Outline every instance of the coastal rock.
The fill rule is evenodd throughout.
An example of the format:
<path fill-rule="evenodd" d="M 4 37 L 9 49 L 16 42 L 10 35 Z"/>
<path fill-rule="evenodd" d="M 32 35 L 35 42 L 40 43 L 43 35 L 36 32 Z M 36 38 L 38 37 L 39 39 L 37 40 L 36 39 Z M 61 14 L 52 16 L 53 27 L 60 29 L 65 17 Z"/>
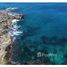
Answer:
<path fill-rule="evenodd" d="M 19 19 L 20 20 L 22 16 L 23 15 L 17 14 L 14 15 L 10 14 L 9 13 L 7 10 L 0 10 L 0 64 L 5 64 L 9 63 L 9 57 L 7 58 L 6 59 L 7 55 L 9 50 L 10 52 L 10 49 L 7 50 L 8 46 L 12 46 L 9 44 L 12 44 L 12 40 L 10 34 L 9 36 L 8 30 L 12 23 L 12 20 L 15 19 Z"/>

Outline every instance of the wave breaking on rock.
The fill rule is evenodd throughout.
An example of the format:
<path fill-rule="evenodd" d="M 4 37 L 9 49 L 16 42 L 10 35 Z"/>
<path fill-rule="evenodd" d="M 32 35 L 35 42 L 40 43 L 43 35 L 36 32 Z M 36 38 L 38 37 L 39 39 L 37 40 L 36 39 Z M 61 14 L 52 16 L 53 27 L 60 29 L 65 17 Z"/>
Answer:
<path fill-rule="evenodd" d="M 19 22 L 21 19 L 23 19 L 22 17 L 24 16 L 22 14 L 17 14 L 17 13 L 11 13 L 12 10 L 15 10 L 15 8 L 8 8 L 4 10 L 0 10 L 0 64 L 6 64 L 10 62 L 10 50 L 11 50 L 11 44 L 12 44 L 12 41 L 14 41 L 16 37 L 17 36 L 21 34 L 24 32 L 19 30 L 20 27 L 22 27 L 17 25 L 17 22 Z M 11 39 L 11 37 L 13 38 Z M 13 40 L 12 39 L 13 39 Z M 9 57 L 8 57 L 9 56 Z"/>

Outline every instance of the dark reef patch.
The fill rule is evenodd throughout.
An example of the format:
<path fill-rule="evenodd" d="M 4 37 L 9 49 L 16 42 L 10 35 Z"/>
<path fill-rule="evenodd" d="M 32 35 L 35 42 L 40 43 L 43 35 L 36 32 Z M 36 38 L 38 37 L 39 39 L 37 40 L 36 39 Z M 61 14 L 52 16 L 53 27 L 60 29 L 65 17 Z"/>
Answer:
<path fill-rule="evenodd" d="M 60 44 L 61 45 L 67 43 L 67 38 L 59 38 L 55 36 L 50 38 L 51 37 L 43 36 L 41 38 L 43 43 L 46 44 Z"/>

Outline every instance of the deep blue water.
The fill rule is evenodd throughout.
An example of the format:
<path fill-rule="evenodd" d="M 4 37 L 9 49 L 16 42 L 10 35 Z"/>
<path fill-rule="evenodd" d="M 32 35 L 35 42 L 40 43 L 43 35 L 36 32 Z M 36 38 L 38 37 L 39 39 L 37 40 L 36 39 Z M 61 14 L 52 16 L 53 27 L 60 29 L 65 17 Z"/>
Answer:
<path fill-rule="evenodd" d="M 48 44 L 43 42 L 43 37 L 45 36 L 49 38 L 53 37 L 62 38 L 67 38 L 67 3 L 9 3 L 11 4 L 7 3 L 0 3 L 0 9 L 4 9 L 10 7 L 18 7 L 20 12 L 24 14 L 24 20 L 19 22 L 19 23 L 17 24 L 22 26 L 21 29 L 22 31 L 23 29 L 23 34 L 20 35 L 22 36 L 19 36 L 15 42 L 15 45 L 13 46 L 14 54 L 12 60 L 13 58 L 13 61 L 19 62 L 21 64 L 27 64 L 27 61 L 29 65 L 31 63 L 31 59 L 33 63 L 33 59 L 30 58 L 33 57 L 34 57 L 34 61 L 37 62 L 36 58 L 37 59 L 36 57 L 35 57 L 37 53 L 42 51 L 43 52 L 47 50 L 48 54 L 50 53 L 54 54 L 53 53 L 57 54 L 57 57 L 53 56 L 55 57 L 51 56 L 53 57 L 48 57 L 49 60 L 45 62 L 46 61 L 40 63 L 43 64 L 41 63 L 48 64 L 67 64 L 67 45 L 66 45 L 67 43 L 63 43 L 59 44 L 59 43 L 54 44 L 56 43 L 52 44 L 53 43 Z M 41 60 L 39 57 L 39 61 L 40 61 L 44 60 L 43 59 Z M 34 52 L 31 51 L 33 50 Z M 45 57 L 43 57 L 44 58 L 45 60 Z"/>

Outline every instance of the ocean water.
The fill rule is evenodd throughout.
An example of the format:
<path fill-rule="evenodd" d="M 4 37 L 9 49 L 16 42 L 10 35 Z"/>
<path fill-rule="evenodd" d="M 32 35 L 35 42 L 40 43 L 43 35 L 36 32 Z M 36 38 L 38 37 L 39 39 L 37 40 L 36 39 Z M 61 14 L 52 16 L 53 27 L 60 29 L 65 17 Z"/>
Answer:
<path fill-rule="evenodd" d="M 19 8 L 19 10 L 15 12 L 18 12 L 24 14 L 24 16 L 23 20 L 18 22 L 17 25 L 20 26 L 19 30 L 22 31 L 23 31 L 23 33 L 17 36 L 15 41 L 13 45 L 12 58 L 11 56 L 12 60 L 13 61 L 20 64 L 67 64 L 67 56 L 66 58 L 67 54 L 67 3 L 0 3 L 0 9 L 5 9 L 11 7 L 15 7 Z"/>

